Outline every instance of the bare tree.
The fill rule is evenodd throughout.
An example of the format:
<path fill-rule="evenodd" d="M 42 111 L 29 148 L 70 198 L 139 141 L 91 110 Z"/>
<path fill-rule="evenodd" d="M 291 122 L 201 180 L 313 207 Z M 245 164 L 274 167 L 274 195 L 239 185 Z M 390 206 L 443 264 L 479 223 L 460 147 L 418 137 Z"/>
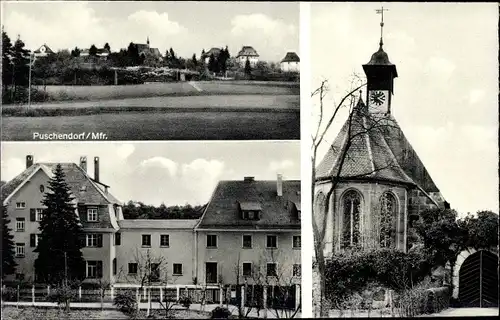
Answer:
<path fill-rule="evenodd" d="M 311 93 L 311 97 L 319 100 L 318 120 L 316 129 L 312 136 L 312 166 L 311 170 L 312 182 L 311 187 L 313 215 L 312 223 L 314 239 L 314 248 L 316 265 L 319 276 L 319 312 L 321 317 L 325 317 L 329 314 L 324 306 L 326 293 L 325 288 L 326 278 L 325 248 L 328 242 L 333 245 L 340 243 L 336 234 L 333 240 L 326 238 L 328 213 L 334 191 L 342 180 L 341 175 L 343 167 L 350 161 L 357 161 L 350 157 L 349 151 L 358 139 L 372 131 L 379 130 L 394 126 L 390 117 L 376 115 L 369 113 L 366 107 L 356 104 L 355 94 L 367 84 L 354 75 L 350 90 L 341 98 L 339 103 L 333 103 L 333 108 L 325 108 L 325 98 L 329 92 L 327 80 L 322 81 L 320 86 Z M 339 120 L 339 112 L 343 109 L 348 109 L 348 117 L 346 123 L 346 139 L 342 147 L 337 149 L 332 145 L 329 150 L 335 154 L 338 164 L 336 170 L 332 170 L 325 182 L 329 182 L 329 187 L 325 197 L 322 201 L 321 211 L 316 209 L 316 202 L 317 162 L 318 151 L 326 140 L 326 136 L 329 132 L 333 123 Z M 384 165 L 369 170 L 358 175 L 349 176 L 350 179 L 356 179 L 368 176 L 376 172 L 395 166 L 395 162 L 391 160 Z M 328 110 L 334 110 L 330 115 Z"/>

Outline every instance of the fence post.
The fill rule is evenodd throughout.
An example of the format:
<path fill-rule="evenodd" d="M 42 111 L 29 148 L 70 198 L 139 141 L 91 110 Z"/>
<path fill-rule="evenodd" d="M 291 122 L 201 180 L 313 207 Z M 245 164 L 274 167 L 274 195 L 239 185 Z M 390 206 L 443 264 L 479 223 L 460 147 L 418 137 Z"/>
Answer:
<path fill-rule="evenodd" d="M 47 294 L 49 297 L 50 293 L 50 285 L 47 285 Z"/>
<path fill-rule="evenodd" d="M 176 300 L 178 301 L 180 298 L 180 287 L 178 284 L 176 287 Z"/>
<path fill-rule="evenodd" d="M 222 285 L 219 285 L 219 289 L 220 287 L 219 291 L 220 305 L 221 307 L 223 304 L 223 289 Z"/>
<path fill-rule="evenodd" d="M 241 286 L 241 300 L 240 305 L 241 303 L 241 309 L 244 315 L 245 313 L 245 286 Z"/>
<path fill-rule="evenodd" d="M 160 302 L 164 301 L 163 300 L 163 287 L 160 287 Z"/>
<path fill-rule="evenodd" d="M 139 294 L 139 287 L 136 287 L 136 298 L 138 309 L 139 310 L 140 299 L 138 298 L 140 297 Z"/>
<path fill-rule="evenodd" d="M 82 290 L 81 286 L 79 286 L 78 291 L 79 298 L 81 301 L 82 297 Z"/>
<path fill-rule="evenodd" d="M 263 317 L 266 318 L 267 318 L 267 286 L 263 286 Z"/>
<path fill-rule="evenodd" d="M 36 286 L 32 285 L 32 304 L 34 307 L 35 303 L 35 287 Z"/>
<path fill-rule="evenodd" d="M 147 298 L 147 288 L 145 287 L 143 287 L 143 295 L 145 301 Z"/>
<path fill-rule="evenodd" d="M 110 291 L 111 299 L 114 300 L 114 287 L 112 284 L 110 287 Z"/>
<path fill-rule="evenodd" d="M 17 285 L 17 302 L 19 302 L 20 296 L 20 287 L 21 286 Z"/>

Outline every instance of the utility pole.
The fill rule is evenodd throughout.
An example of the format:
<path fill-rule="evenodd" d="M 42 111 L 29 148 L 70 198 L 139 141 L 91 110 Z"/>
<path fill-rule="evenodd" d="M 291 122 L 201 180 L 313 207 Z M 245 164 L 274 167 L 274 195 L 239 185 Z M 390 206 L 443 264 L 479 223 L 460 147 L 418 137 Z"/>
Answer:
<path fill-rule="evenodd" d="M 29 69 L 29 78 L 28 95 L 28 108 L 30 108 L 31 100 L 31 80 L 32 62 L 32 55 L 30 52 Z"/>

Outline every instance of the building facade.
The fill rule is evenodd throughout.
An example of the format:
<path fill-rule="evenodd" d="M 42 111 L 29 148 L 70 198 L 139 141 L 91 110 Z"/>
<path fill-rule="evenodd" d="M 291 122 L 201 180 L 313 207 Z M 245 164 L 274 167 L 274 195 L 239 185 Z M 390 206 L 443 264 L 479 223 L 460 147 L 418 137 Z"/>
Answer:
<path fill-rule="evenodd" d="M 280 67 L 281 71 L 286 72 L 300 72 L 300 59 L 298 55 L 294 52 L 287 52 L 287 53 L 280 63 Z"/>
<path fill-rule="evenodd" d="M 247 60 L 249 61 L 250 65 L 252 68 L 256 66 L 259 60 L 259 55 L 255 49 L 251 46 L 243 46 L 241 50 L 237 53 L 236 59 L 239 64 L 241 68 L 244 68 Z"/>

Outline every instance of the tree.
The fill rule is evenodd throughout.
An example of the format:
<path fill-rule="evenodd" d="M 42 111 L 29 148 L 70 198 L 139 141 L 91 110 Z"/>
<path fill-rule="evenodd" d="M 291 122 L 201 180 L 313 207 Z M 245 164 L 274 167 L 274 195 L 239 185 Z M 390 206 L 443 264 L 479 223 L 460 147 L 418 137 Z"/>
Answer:
<path fill-rule="evenodd" d="M 244 71 L 246 75 L 251 75 L 251 71 L 252 71 L 251 65 L 249 60 L 247 57 L 245 64 Z"/>
<path fill-rule="evenodd" d="M 191 60 L 195 68 L 197 67 L 198 63 L 196 56 L 196 54 L 194 53 Z"/>
<path fill-rule="evenodd" d="M 96 56 L 97 54 L 97 50 L 98 50 L 96 46 L 93 43 L 89 49 L 89 55 L 92 56 Z"/>
<path fill-rule="evenodd" d="M 463 230 L 465 238 L 463 245 L 464 248 L 469 247 L 475 248 L 476 250 L 483 249 L 488 249 L 497 245 L 498 245 L 498 235 L 499 217 L 496 213 L 489 211 L 479 211 L 476 216 L 468 214 L 464 219 L 460 219 L 458 222 L 459 227 Z"/>
<path fill-rule="evenodd" d="M 13 81 L 13 60 L 12 62 L 13 54 L 13 48 L 11 40 L 4 30 L 2 25 L 2 81 L 4 94 L 9 85 L 12 85 Z"/>
<path fill-rule="evenodd" d="M 16 92 L 17 86 L 21 86 L 26 87 L 28 86 L 30 54 L 29 50 L 25 49 L 25 44 L 19 37 L 14 44 L 13 51 L 13 55 L 12 59 L 14 72 L 12 84 L 14 85 L 14 90 Z"/>
<path fill-rule="evenodd" d="M 109 43 L 106 42 L 104 46 L 104 50 L 105 49 L 110 52 L 111 52 L 111 49 Z"/>
<path fill-rule="evenodd" d="M 2 205 L 2 280 L 7 275 L 14 274 L 17 264 L 14 259 L 15 249 L 12 232 L 8 225 L 10 223 L 10 219 L 8 218 L 7 207 L 4 205 Z"/>
<path fill-rule="evenodd" d="M 74 57 L 79 57 L 81 52 L 79 48 L 77 47 L 75 47 L 71 52 L 71 56 Z"/>
<path fill-rule="evenodd" d="M 73 203 L 74 199 L 70 192 L 70 188 L 65 180 L 65 174 L 60 163 L 53 169 L 53 176 L 49 181 L 49 185 L 43 199 L 42 204 L 47 208 L 43 210 L 43 216 L 39 228 L 41 232 L 38 243 L 35 251 L 38 255 L 35 261 L 35 271 L 39 279 L 47 283 L 54 284 L 58 283 L 62 281 L 65 283 L 69 280 L 80 280 L 84 278 L 86 273 L 84 261 L 81 250 L 83 246 L 83 229 L 76 212 L 76 209 Z"/>
<path fill-rule="evenodd" d="M 209 58 L 208 66 L 208 70 L 215 73 L 217 72 L 217 61 L 213 53 L 212 53 Z"/>

